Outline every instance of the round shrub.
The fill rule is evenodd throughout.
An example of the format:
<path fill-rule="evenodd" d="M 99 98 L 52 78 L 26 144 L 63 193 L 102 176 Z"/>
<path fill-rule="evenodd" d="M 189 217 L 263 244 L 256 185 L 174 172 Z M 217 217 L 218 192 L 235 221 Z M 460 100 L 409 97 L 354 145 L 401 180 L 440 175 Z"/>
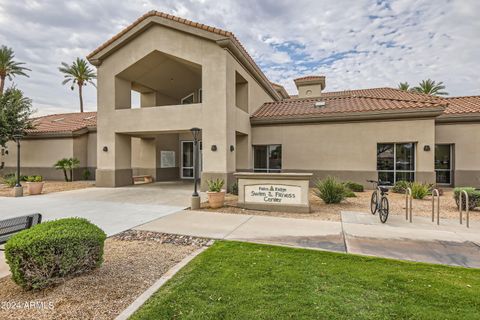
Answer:
<path fill-rule="evenodd" d="M 78 275 L 99 267 L 103 261 L 104 242 L 106 238 L 105 234 L 99 227 L 82 218 L 66 218 L 42 223 L 13 236 L 5 245 L 5 256 L 10 268 L 14 282 L 27 290 L 34 289 L 41 289 L 60 283 L 66 278 Z"/>
<path fill-rule="evenodd" d="M 335 178 L 331 177 L 327 177 L 327 178 L 323 180 L 319 180 L 316 184 L 316 190 L 315 191 L 318 197 L 322 199 L 326 204 L 339 203 L 344 200 L 348 190 L 342 183 L 338 182 Z"/>
<path fill-rule="evenodd" d="M 396 181 L 391 191 L 395 193 L 405 193 L 407 189 L 407 188 L 411 187 L 411 183 L 407 181 L 401 180 L 397 181 Z"/>
<path fill-rule="evenodd" d="M 364 192 L 364 186 L 358 183 L 352 182 L 353 181 L 348 181 L 343 184 L 347 187 L 347 188 L 354 192 Z"/>
<path fill-rule="evenodd" d="M 454 188 L 454 198 L 458 209 L 459 207 L 459 196 L 461 191 L 464 190 L 466 191 L 469 197 L 469 210 L 472 210 L 476 208 L 476 207 L 480 207 L 480 190 L 476 190 L 475 188 L 471 187 L 456 187 L 458 188 Z M 466 199 L 463 193 L 462 195 L 462 209 L 466 211 Z"/>

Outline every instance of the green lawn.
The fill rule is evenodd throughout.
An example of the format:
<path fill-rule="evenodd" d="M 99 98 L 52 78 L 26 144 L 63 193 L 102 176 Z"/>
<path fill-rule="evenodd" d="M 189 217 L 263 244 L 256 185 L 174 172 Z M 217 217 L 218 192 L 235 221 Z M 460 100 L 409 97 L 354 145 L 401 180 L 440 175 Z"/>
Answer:
<path fill-rule="evenodd" d="M 480 270 L 425 264 L 316 251 L 244 243 L 220 241 L 196 258 L 164 286 L 134 315 L 132 319 L 480 319 Z"/>

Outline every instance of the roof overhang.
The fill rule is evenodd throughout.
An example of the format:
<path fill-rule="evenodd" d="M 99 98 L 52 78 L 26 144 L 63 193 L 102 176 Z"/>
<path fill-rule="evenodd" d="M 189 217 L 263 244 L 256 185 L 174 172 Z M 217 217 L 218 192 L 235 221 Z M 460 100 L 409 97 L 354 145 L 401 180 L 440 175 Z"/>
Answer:
<path fill-rule="evenodd" d="M 416 119 L 435 118 L 441 115 L 445 108 L 443 107 L 435 107 L 412 110 L 398 110 L 363 112 L 336 113 L 324 114 L 316 116 L 308 115 L 310 116 L 296 116 L 281 118 L 261 118 L 259 119 L 251 118 L 251 123 L 253 126 L 258 125 L 287 124 L 315 123 L 334 122 L 352 122 L 359 121 L 382 120 L 395 120 Z"/>
<path fill-rule="evenodd" d="M 66 131 L 44 132 L 27 132 L 23 139 L 25 140 L 34 139 L 40 139 L 63 138 L 72 138 L 81 136 L 90 133 L 95 133 L 98 129 L 94 126 L 89 126 L 78 130 L 72 131 Z"/>
<path fill-rule="evenodd" d="M 435 119 L 436 123 L 479 123 L 480 121 L 480 112 L 478 113 L 472 113 L 450 114 L 444 114 L 440 116 Z"/>

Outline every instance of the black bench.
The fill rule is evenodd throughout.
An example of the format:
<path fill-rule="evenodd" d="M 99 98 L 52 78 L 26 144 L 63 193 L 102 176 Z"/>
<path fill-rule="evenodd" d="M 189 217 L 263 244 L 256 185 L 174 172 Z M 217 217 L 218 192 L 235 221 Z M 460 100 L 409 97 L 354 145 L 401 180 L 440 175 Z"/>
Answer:
<path fill-rule="evenodd" d="M 23 230 L 28 229 L 36 225 L 41 223 L 42 216 L 39 212 L 34 214 L 25 216 L 16 217 L 4 220 L 0 220 L 0 245 L 6 243 L 10 237 L 19 232 Z"/>

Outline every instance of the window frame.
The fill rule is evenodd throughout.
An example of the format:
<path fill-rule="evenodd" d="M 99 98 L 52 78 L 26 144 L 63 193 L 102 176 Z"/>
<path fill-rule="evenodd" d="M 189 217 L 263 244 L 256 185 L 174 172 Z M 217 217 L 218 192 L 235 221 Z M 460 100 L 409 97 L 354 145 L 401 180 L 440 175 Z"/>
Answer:
<path fill-rule="evenodd" d="M 253 163 L 253 171 L 255 172 L 272 173 L 278 173 L 282 172 L 283 163 L 283 148 L 282 144 L 258 144 L 252 145 L 253 153 L 252 151 Z M 267 157 L 266 162 L 267 168 L 255 168 L 255 147 L 265 147 L 267 148 L 266 157 Z M 281 147 L 280 158 L 280 169 L 270 169 L 270 163 L 269 159 L 270 151 L 272 147 L 274 148 L 279 146 Z"/>
<path fill-rule="evenodd" d="M 181 99 L 180 104 L 182 105 L 191 104 L 195 103 L 195 93 L 193 92 L 189 94 Z M 184 103 L 184 99 L 185 100 L 189 98 L 192 97 L 192 102 L 190 103 Z"/>
<path fill-rule="evenodd" d="M 379 173 L 383 172 L 388 173 L 393 173 L 393 186 L 397 181 L 397 173 L 413 173 L 413 181 L 416 181 L 417 156 L 417 142 L 377 142 L 376 148 L 377 152 L 378 152 L 378 145 L 382 144 L 383 145 L 389 145 L 387 144 L 393 145 L 393 159 L 394 161 L 393 166 L 393 170 L 378 170 L 378 153 L 376 157 L 377 165 L 377 179 L 379 179 Z M 397 145 L 403 145 L 406 144 L 413 144 L 413 170 L 401 170 L 397 169 Z"/>

